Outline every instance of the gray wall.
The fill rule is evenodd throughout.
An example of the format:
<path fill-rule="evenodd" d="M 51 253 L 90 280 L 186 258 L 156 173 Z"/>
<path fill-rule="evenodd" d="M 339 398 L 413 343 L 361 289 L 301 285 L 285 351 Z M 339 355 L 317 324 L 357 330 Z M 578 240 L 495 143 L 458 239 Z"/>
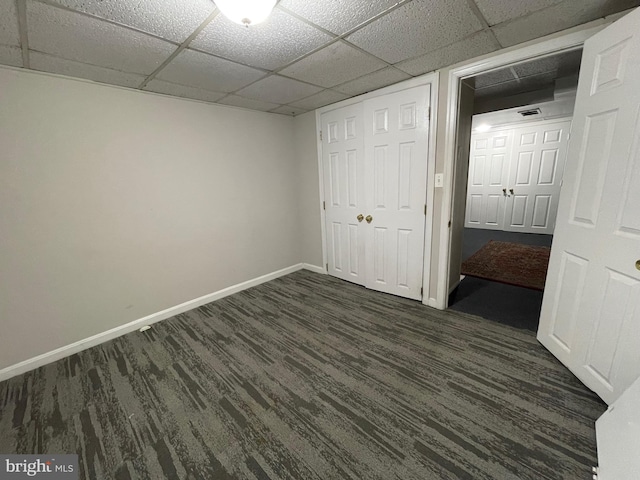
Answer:
<path fill-rule="evenodd" d="M 292 118 L 199 103 L 28 72 L 0 68 L 0 369 L 215 291 L 299 263 L 299 194 Z M 308 234 L 317 244 L 320 235 L 311 229 Z"/>

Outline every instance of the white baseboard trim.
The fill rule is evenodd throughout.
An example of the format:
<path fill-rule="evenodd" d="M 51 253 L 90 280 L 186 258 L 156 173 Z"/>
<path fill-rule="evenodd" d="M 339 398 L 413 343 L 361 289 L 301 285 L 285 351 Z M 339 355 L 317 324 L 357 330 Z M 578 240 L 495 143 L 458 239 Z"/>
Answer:
<path fill-rule="evenodd" d="M 302 263 L 303 267 L 302 268 L 313 272 L 323 274 L 327 274 L 327 271 L 323 267 L 305 263 Z"/>
<path fill-rule="evenodd" d="M 56 361 L 131 332 L 135 331 L 144 326 L 153 324 L 209 303 L 258 285 L 306 268 L 315 271 L 317 267 L 310 265 L 311 269 L 304 264 L 300 263 L 229 287 L 218 291 L 183 303 L 95 335 L 4 368 L 0 370 L 0 382 Z"/>

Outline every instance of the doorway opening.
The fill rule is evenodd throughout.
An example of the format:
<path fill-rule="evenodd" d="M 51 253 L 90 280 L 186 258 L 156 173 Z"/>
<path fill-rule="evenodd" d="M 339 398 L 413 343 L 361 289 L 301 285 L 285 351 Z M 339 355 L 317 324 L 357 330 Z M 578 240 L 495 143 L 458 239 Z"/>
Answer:
<path fill-rule="evenodd" d="M 463 79 L 460 84 L 455 181 L 452 210 L 448 304 L 451 309 L 477 315 L 520 328 L 537 331 L 549 255 L 553 234 L 578 80 L 582 51 L 581 47 L 506 66 Z"/>

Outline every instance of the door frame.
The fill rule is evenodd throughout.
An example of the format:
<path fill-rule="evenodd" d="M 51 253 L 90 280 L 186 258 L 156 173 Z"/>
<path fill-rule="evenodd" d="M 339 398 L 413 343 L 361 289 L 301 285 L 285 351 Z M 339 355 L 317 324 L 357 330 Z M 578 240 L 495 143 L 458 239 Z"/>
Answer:
<path fill-rule="evenodd" d="M 324 113 L 373 98 L 420 86 L 430 85 L 430 114 L 428 140 L 427 167 L 427 187 L 424 193 L 427 212 L 425 223 L 425 243 L 423 251 L 424 260 L 423 264 L 422 285 L 423 290 L 422 303 L 429 306 L 428 297 L 432 254 L 431 249 L 433 233 L 433 208 L 436 153 L 436 140 L 439 82 L 439 72 L 433 72 L 386 87 L 363 94 L 315 110 L 317 151 L 319 180 L 319 203 L 322 241 L 323 271 L 328 274 L 327 265 L 328 261 L 325 213 L 323 206 L 325 201 L 322 156 L 323 143 L 321 139 L 322 124 L 321 118 Z"/>
<path fill-rule="evenodd" d="M 453 178 L 456 167 L 456 141 L 458 125 L 459 103 L 459 91 L 461 83 L 464 79 L 521 62 L 581 48 L 586 40 L 629 12 L 625 11 L 562 32 L 528 42 L 463 64 L 450 70 L 448 75 L 445 120 L 444 133 L 444 153 L 442 162 L 444 178 L 441 208 L 442 212 L 439 228 L 439 248 L 437 254 L 436 279 L 437 277 L 436 296 L 427 304 L 443 311 L 448 308 L 450 264 L 451 260 L 451 230 L 449 226 L 453 213 L 454 191 L 466 191 L 467 178 Z"/>

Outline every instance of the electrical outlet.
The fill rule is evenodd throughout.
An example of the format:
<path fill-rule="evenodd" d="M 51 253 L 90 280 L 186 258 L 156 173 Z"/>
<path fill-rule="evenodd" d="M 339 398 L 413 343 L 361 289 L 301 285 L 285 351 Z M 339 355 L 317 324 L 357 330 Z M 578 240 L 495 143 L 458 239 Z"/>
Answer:
<path fill-rule="evenodd" d="M 444 181 L 444 177 L 442 173 L 435 175 L 435 187 L 438 188 L 442 188 L 443 186 Z"/>

